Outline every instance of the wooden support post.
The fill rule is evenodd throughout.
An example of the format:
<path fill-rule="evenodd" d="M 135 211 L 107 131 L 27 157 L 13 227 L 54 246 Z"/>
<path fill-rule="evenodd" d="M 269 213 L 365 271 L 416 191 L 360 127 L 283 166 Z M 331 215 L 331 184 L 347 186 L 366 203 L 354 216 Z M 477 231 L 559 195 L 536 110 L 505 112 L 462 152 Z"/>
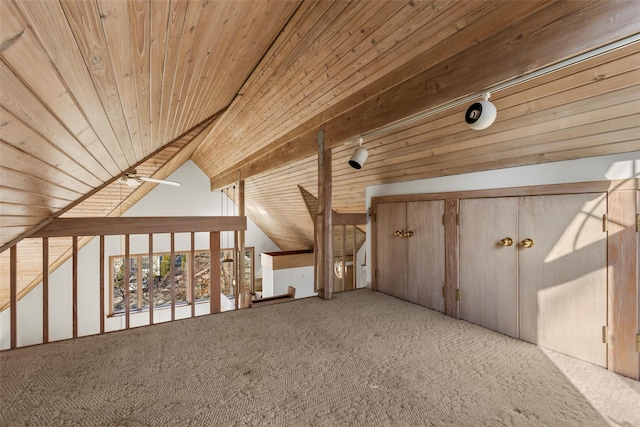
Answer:
<path fill-rule="evenodd" d="M 17 348 L 17 243 L 10 248 L 10 325 L 10 348 L 13 349 Z"/>
<path fill-rule="evenodd" d="M 171 321 L 175 321 L 175 308 L 176 304 L 175 297 L 176 299 L 175 286 L 175 233 L 170 233 L 170 280 L 171 302 Z"/>
<path fill-rule="evenodd" d="M 210 314 L 221 312 L 220 301 L 220 232 L 210 232 L 209 235 L 210 261 L 210 281 L 209 285 L 210 301 Z"/>
<path fill-rule="evenodd" d="M 232 284 L 234 293 L 235 309 L 237 311 L 240 307 L 239 302 L 240 295 L 238 283 L 238 267 L 239 263 L 237 262 L 238 258 L 237 250 L 238 246 L 238 233 L 236 230 L 234 233 L 234 244 L 233 248 L 231 252 L 232 254 L 231 258 L 233 259 L 233 266 L 232 270 L 233 272 L 233 276 L 231 279 Z"/>
<path fill-rule="evenodd" d="M 343 224 L 341 228 L 342 230 L 342 245 L 341 252 L 342 270 L 341 287 L 341 291 L 345 291 L 347 289 L 346 282 L 346 273 L 347 269 L 346 262 L 346 225 Z"/>
<path fill-rule="evenodd" d="M 123 285 L 125 288 L 125 329 L 130 329 L 130 292 L 129 288 L 130 284 L 130 241 L 129 234 L 125 234 L 125 255 L 124 266 L 125 268 L 123 280 Z"/>
<path fill-rule="evenodd" d="M 357 227 L 355 223 L 352 226 L 353 231 L 352 244 L 352 284 L 351 289 L 357 289 L 357 273 L 358 269 L 357 264 Z"/>
<path fill-rule="evenodd" d="M 195 294 L 195 278 L 196 280 L 195 271 L 195 234 L 193 231 L 190 236 L 191 238 L 190 246 L 189 275 L 189 298 L 191 305 L 191 317 L 195 317 L 195 305 L 196 301 Z"/>
<path fill-rule="evenodd" d="M 459 201 L 458 199 L 447 199 L 445 202 L 445 252 L 445 287 L 446 291 L 445 296 L 445 313 L 450 316 L 456 318 L 458 317 L 458 309 L 457 292 L 459 284 L 458 269 L 459 260 L 458 255 L 459 236 L 458 231 L 458 224 L 457 220 Z"/>
<path fill-rule="evenodd" d="M 72 334 L 73 338 L 78 338 L 78 236 L 73 236 L 72 239 Z"/>
<path fill-rule="evenodd" d="M 318 219 L 316 233 L 318 245 L 316 249 L 317 253 L 317 272 L 318 294 L 321 298 L 328 299 L 332 299 L 333 289 L 333 238 L 332 215 L 332 153 L 331 149 L 325 149 L 325 143 L 324 130 L 320 129 L 317 136 L 318 148 Z"/>
<path fill-rule="evenodd" d="M 246 281 L 245 274 L 245 230 L 238 230 L 238 273 L 236 281 L 239 291 L 240 303 L 242 303 L 244 294 L 249 292 Z M 241 179 L 240 174 L 238 175 L 238 207 L 239 209 L 238 216 L 245 216 L 245 181 Z M 243 306 L 240 308 L 249 308 Z"/>
<path fill-rule="evenodd" d="M 99 275 L 99 305 L 100 327 L 100 334 L 105 334 L 105 236 L 101 234 L 99 241 L 100 248 L 99 249 L 99 258 L 100 256 L 99 265 L 100 270 Z"/>
<path fill-rule="evenodd" d="M 49 308 L 48 304 L 49 296 L 49 245 L 48 238 L 44 237 L 42 240 L 42 261 L 43 293 L 43 343 L 49 343 Z"/>
<path fill-rule="evenodd" d="M 148 234 L 148 246 L 149 268 L 149 276 L 148 280 L 149 286 L 149 324 L 152 325 L 154 324 L 154 302 L 155 280 L 153 258 L 153 234 Z"/>

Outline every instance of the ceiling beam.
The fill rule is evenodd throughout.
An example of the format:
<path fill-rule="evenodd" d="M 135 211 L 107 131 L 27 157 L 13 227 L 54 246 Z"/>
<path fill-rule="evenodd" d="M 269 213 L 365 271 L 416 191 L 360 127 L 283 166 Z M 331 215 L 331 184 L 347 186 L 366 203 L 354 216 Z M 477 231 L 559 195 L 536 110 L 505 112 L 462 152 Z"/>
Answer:
<path fill-rule="evenodd" d="M 636 2 L 558 2 L 551 5 L 493 36 L 454 55 L 416 75 L 394 85 L 391 81 L 408 74 L 407 67 L 416 67 L 415 61 L 411 61 L 378 81 L 331 107 L 326 112 L 311 119 L 251 156 L 211 178 L 211 189 L 215 190 L 236 181 L 239 172 L 243 179 L 315 154 L 317 150 L 315 135 L 320 124 L 325 128 L 327 148 L 332 148 L 362 134 L 414 114 L 462 97 L 481 92 L 495 85 L 526 74 L 628 36 L 638 33 L 637 23 L 639 12 Z M 447 49 L 446 42 L 437 49 Z"/>

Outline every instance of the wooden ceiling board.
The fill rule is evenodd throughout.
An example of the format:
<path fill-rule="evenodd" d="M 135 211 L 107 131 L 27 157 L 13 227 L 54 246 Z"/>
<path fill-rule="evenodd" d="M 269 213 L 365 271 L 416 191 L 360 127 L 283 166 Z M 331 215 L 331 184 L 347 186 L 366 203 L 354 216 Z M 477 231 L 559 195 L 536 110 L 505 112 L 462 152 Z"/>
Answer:
<path fill-rule="evenodd" d="M 21 212 L 9 207 L 14 215 L 23 212 L 46 221 L 164 147 L 189 130 L 206 121 L 228 106 L 299 5 L 293 1 L 245 1 L 241 2 L 146 0 L 124 1 L 8 0 L 0 2 L 0 98 L 2 167 L 7 169 L 2 184 L 2 207 L 6 204 L 31 206 Z M 20 238 L 4 227 L 2 247 Z M 159 167 L 170 159 L 156 157 Z M 19 179 L 15 174 L 25 174 L 33 179 Z"/>

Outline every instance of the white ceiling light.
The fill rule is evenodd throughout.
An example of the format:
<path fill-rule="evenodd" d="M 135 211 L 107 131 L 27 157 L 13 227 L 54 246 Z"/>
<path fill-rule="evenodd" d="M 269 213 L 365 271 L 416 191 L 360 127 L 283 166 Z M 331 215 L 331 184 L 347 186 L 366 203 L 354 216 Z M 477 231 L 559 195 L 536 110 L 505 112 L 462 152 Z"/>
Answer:
<path fill-rule="evenodd" d="M 362 147 L 363 138 L 359 138 L 359 146 L 354 152 L 349 161 L 349 165 L 355 169 L 361 169 L 365 162 L 368 156 L 368 152 L 366 148 Z"/>
<path fill-rule="evenodd" d="M 483 96 L 483 100 L 472 104 L 467 110 L 465 116 L 465 121 L 470 128 L 476 130 L 483 130 L 490 126 L 495 120 L 497 116 L 497 110 L 494 104 L 489 101 L 490 93 L 486 92 Z"/>

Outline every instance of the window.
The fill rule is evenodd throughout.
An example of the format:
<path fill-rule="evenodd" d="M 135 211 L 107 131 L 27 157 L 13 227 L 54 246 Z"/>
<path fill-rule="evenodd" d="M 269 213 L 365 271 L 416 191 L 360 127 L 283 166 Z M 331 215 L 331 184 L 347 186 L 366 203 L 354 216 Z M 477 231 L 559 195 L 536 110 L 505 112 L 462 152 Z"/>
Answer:
<path fill-rule="evenodd" d="M 171 288 L 172 259 L 170 253 L 159 253 L 152 256 L 151 261 L 148 254 L 138 254 L 130 255 L 129 272 L 125 274 L 125 259 L 123 255 L 110 257 L 110 279 L 112 284 L 111 301 L 111 315 L 123 313 L 125 309 L 126 286 L 129 286 L 129 308 L 130 312 L 148 309 L 151 303 L 151 293 L 149 289 L 153 289 L 153 307 L 158 308 L 170 306 L 172 301 Z M 191 274 L 190 252 L 175 252 L 173 262 L 173 277 L 175 285 L 175 305 L 188 304 L 194 301 L 205 301 L 210 299 L 210 251 L 195 251 L 194 255 L 193 274 Z M 233 249 L 221 249 L 221 260 L 220 277 L 221 293 L 228 296 L 233 296 L 233 263 L 222 263 L 222 259 L 231 256 Z M 245 250 L 245 277 L 246 283 L 253 283 L 253 266 L 254 248 L 250 247 Z M 190 295 L 190 277 L 194 277 L 194 297 Z"/>

